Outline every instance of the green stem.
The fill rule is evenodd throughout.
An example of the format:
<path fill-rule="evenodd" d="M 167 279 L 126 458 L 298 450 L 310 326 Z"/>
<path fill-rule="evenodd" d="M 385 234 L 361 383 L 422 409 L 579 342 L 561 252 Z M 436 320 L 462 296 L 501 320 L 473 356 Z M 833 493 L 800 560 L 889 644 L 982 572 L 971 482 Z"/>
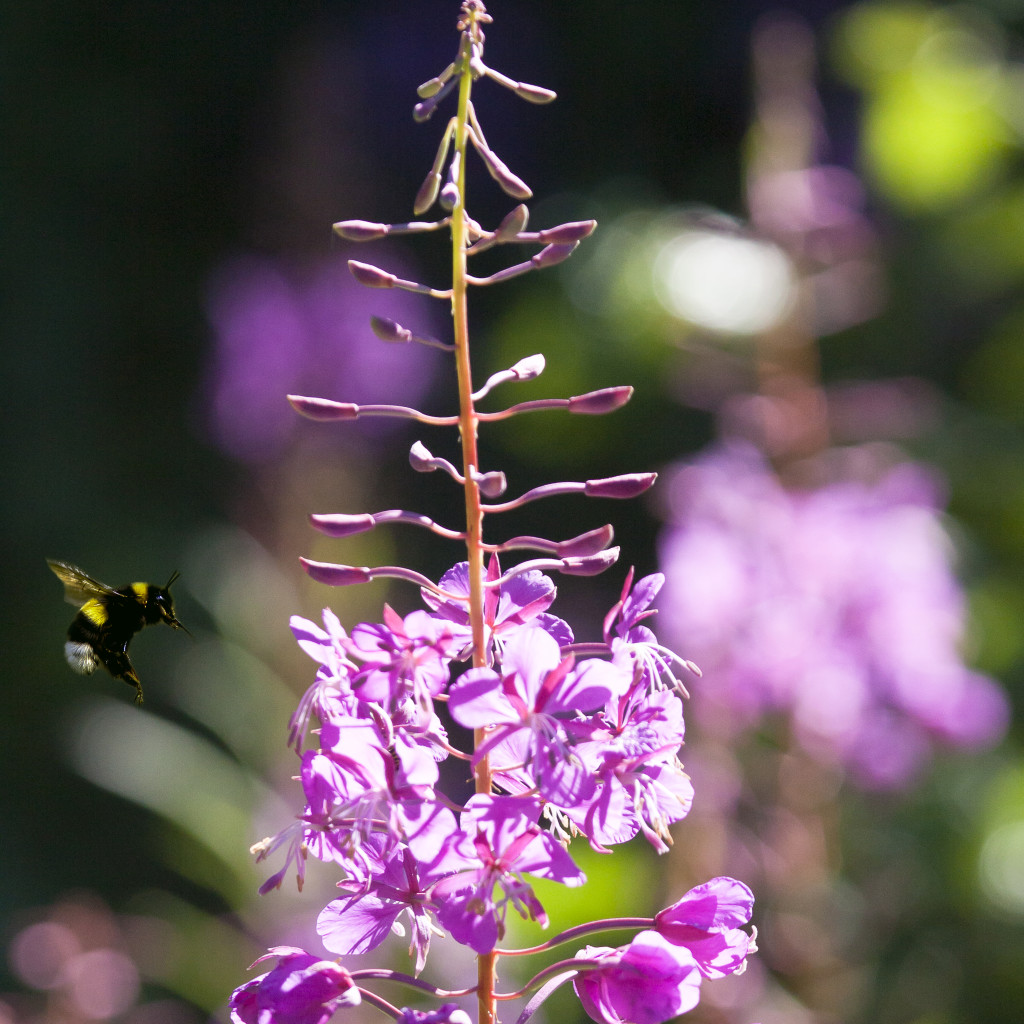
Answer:
<path fill-rule="evenodd" d="M 462 35 L 459 72 L 460 78 L 454 142 L 459 162 L 456 202 L 451 215 L 452 261 L 452 309 L 459 402 L 459 421 L 465 482 L 466 539 L 470 594 L 469 614 L 473 640 L 473 665 L 482 668 L 486 663 L 484 615 L 484 590 L 483 512 L 476 477 L 479 466 L 477 441 L 478 419 L 474 406 L 469 344 L 467 250 L 469 243 L 465 202 L 465 174 L 472 75 L 470 66 L 471 44 L 480 31 L 475 19 L 471 19 Z M 478 956 L 478 1024 L 496 1024 L 495 984 L 497 956 L 492 952 Z M 488 794 L 491 790 L 492 778 L 487 758 L 482 758 L 475 772 L 476 792 Z M 479 745 L 481 738 L 479 733 L 475 741 Z"/>

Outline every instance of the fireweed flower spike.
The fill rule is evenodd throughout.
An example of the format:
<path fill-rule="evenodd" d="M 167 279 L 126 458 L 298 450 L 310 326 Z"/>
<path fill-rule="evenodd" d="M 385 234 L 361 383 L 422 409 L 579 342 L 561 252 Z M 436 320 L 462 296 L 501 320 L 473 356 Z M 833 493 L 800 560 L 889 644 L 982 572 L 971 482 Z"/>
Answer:
<path fill-rule="evenodd" d="M 415 119 L 424 122 L 451 96 L 457 112 L 445 125 L 435 161 L 412 207 L 418 219 L 439 203 L 442 217 L 391 225 L 362 220 L 339 221 L 334 231 L 354 243 L 447 229 L 451 237 L 451 280 L 439 285 L 412 282 L 366 262 L 349 261 L 353 277 L 368 288 L 412 291 L 443 302 L 452 315 L 452 341 L 433 339 L 383 316 L 371 317 L 371 329 L 384 343 L 417 342 L 452 352 L 458 387 L 458 412 L 430 414 L 406 406 L 355 404 L 336 397 L 288 396 L 298 413 L 334 428 L 362 416 L 387 416 L 458 429 L 462 459 L 449 462 L 416 440 L 408 456 L 414 472 L 441 474 L 459 493 L 462 522 L 443 526 L 415 511 L 315 513 L 309 521 L 321 534 L 338 539 L 390 524 L 414 525 L 459 545 L 463 558 L 436 582 L 406 566 L 357 566 L 301 559 L 302 568 L 315 580 L 335 587 L 389 577 L 417 587 L 423 606 L 403 614 L 386 605 L 379 620 L 345 628 L 329 608 L 319 624 L 295 615 L 290 623 L 297 642 L 317 669 L 291 720 L 288 741 L 297 756 L 301 806 L 292 823 L 252 847 L 258 859 L 284 860 L 261 888 L 268 893 L 294 872 L 300 888 L 309 858 L 336 867 L 340 895 L 319 912 L 317 930 L 327 950 L 338 956 L 371 953 L 392 934 L 407 936 L 413 974 L 370 968 L 350 971 L 303 950 L 277 946 L 275 968 L 237 989 L 230 1003 L 234 1024 L 320 1024 L 361 1000 L 408 1024 L 468 1024 L 467 1012 L 451 999 L 476 997 L 479 1024 L 496 1024 L 498 1000 L 529 997 L 518 1019 L 525 1023 L 554 989 L 570 980 L 595 1021 L 660 1023 L 696 1005 L 702 981 L 741 971 L 755 946 L 745 930 L 753 899 L 743 883 L 722 877 L 699 886 L 657 916 L 589 922 L 531 950 L 498 950 L 512 913 L 546 928 L 548 917 L 532 879 L 579 887 L 587 881 L 569 851 L 574 838 L 603 851 L 640 834 L 661 853 L 671 845 L 670 826 L 688 814 L 694 791 L 677 757 L 683 740 L 683 687 L 677 675 L 697 668 L 659 643 L 651 627 L 651 603 L 665 579 L 659 575 L 627 580 L 596 641 L 582 641 L 552 609 L 557 593 L 549 573 L 589 576 L 608 570 L 619 559 L 610 524 L 564 539 L 524 536 L 485 541 L 485 523 L 528 503 L 570 494 L 601 500 L 635 498 L 653 485 L 656 474 L 639 470 L 591 480 L 553 482 L 507 499 L 505 473 L 479 465 L 478 428 L 536 411 L 605 416 L 627 403 L 633 389 L 617 385 L 573 397 L 528 400 L 487 411 L 476 407 L 496 391 L 540 376 L 545 357 L 531 354 L 474 387 L 468 326 L 470 291 L 566 260 L 596 225 L 584 220 L 528 232 L 530 188 L 490 149 L 470 94 L 484 78 L 535 104 L 555 98 L 550 91 L 514 80 L 485 65 L 483 27 L 491 22 L 480 0 L 466 0 L 461 9 L 457 59 L 420 89 Z M 589 946 L 568 962 L 540 970 L 518 994 L 495 990 L 499 955 L 526 956 L 562 943 L 623 926 L 640 931 L 622 950 Z M 467 150 L 475 150 L 489 175 L 518 205 L 491 231 L 470 218 L 466 208 Z M 444 933 L 476 957 L 476 983 L 461 992 L 441 991 L 424 980 L 432 938 Z M 481 250 L 532 245 L 535 254 L 482 278 L 468 273 L 469 258 Z M 376 980 L 402 983 L 437 999 L 437 1010 L 399 1009 L 365 986 Z M 467 798 L 442 791 L 442 761 L 473 780 L 476 794 Z M 461 749 L 448 737 L 452 722 L 472 737 L 471 749 Z"/>

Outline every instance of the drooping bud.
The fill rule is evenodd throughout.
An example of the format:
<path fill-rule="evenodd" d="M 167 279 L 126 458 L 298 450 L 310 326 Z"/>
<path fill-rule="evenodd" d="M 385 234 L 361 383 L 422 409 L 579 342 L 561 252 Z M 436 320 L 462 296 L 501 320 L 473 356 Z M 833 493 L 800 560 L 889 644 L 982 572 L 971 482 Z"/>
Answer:
<path fill-rule="evenodd" d="M 503 161 L 478 138 L 471 131 L 470 138 L 485 164 L 490 175 L 499 185 L 505 193 L 513 198 L 523 200 L 531 198 L 533 194 L 528 185 L 512 172 Z"/>
<path fill-rule="evenodd" d="M 413 206 L 414 212 L 417 216 L 425 212 L 436 201 L 439 192 L 442 174 L 441 170 L 447 157 L 451 142 L 454 135 L 455 122 L 453 118 L 449 123 L 439 143 L 431 169 L 416 195 Z"/>
<path fill-rule="evenodd" d="M 431 171 L 426 178 L 418 191 L 414 201 L 413 209 L 416 214 L 420 215 L 430 208 L 437 199 L 440 189 L 441 175 L 440 171 Z"/>

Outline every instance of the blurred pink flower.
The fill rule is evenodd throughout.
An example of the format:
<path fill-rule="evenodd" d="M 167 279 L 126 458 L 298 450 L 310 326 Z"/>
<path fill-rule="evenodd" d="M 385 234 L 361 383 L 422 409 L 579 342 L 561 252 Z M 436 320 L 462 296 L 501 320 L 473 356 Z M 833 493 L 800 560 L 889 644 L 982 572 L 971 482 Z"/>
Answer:
<path fill-rule="evenodd" d="M 374 335 L 369 323 L 371 315 L 387 316 L 418 332 L 432 333 L 437 317 L 426 300 L 397 290 L 384 295 L 362 287 L 353 279 L 341 255 L 303 269 L 254 255 L 244 255 L 223 264 L 210 279 L 206 312 L 213 331 L 213 351 L 206 377 L 204 418 L 216 444 L 229 455 L 253 463 L 274 457 L 303 424 L 285 398 L 288 393 L 311 394 L 358 403 L 387 402 L 415 406 L 430 387 L 439 364 L 437 351 L 415 344 L 387 344 Z M 377 417 L 362 432 L 379 435 L 394 429 L 396 421 Z M 400 260 L 390 259 L 395 270 L 402 270 Z"/>
<path fill-rule="evenodd" d="M 929 757 L 934 741 L 972 748 L 994 743 L 1003 733 L 1008 717 L 1007 699 L 996 683 L 964 666 L 960 651 L 965 623 L 964 597 L 953 571 L 953 545 L 941 522 L 936 475 L 916 464 L 904 463 L 877 470 L 872 479 L 846 476 L 815 488 L 787 491 L 754 448 L 737 445 L 721 447 L 676 470 L 670 484 L 671 519 L 661 542 L 661 566 L 669 581 L 660 600 L 660 625 L 675 647 L 700 666 L 705 676 L 693 702 L 693 712 L 711 728 L 744 729 L 772 712 L 790 716 L 795 739 L 812 757 L 844 764 L 862 785 L 879 788 L 907 785 Z"/>

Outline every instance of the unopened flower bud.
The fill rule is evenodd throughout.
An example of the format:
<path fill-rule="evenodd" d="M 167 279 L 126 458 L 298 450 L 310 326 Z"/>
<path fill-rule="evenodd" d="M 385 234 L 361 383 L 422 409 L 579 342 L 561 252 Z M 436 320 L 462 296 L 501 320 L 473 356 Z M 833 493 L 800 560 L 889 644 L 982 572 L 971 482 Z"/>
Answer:
<path fill-rule="evenodd" d="M 421 441 L 417 440 L 411 445 L 409 455 L 409 462 L 414 471 L 422 473 L 433 472 L 438 468 L 437 463 L 433 456 Z"/>
<path fill-rule="evenodd" d="M 385 237 L 389 232 L 389 225 L 361 220 L 349 220 L 335 223 L 332 228 L 339 236 L 347 240 L 358 242 L 374 240 Z"/>
<path fill-rule="evenodd" d="M 459 199 L 459 191 L 457 185 L 450 180 L 441 191 L 439 197 L 440 205 L 445 209 L 449 211 L 453 210 L 458 203 Z"/>
<path fill-rule="evenodd" d="M 628 499 L 633 498 L 643 493 L 653 485 L 657 478 L 657 473 L 645 473 L 625 474 L 613 477 L 596 480 L 585 481 L 584 492 L 588 497 L 597 497 L 621 499 Z"/>
<path fill-rule="evenodd" d="M 529 208 L 524 204 L 519 204 L 508 214 L 502 219 L 495 232 L 496 239 L 503 241 L 511 239 L 526 229 L 529 218 Z"/>
<path fill-rule="evenodd" d="M 300 557 L 300 563 L 307 574 L 313 579 L 318 582 L 333 586 L 344 586 L 365 583 L 371 581 L 373 577 L 369 568 L 349 566 L 331 563 L 319 562 Z"/>
<path fill-rule="evenodd" d="M 520 360 L 510 368 L 510 372 L 514 374 L 516 379 L 520 381 L 532 380 L 539 376 L 544 370 L 546 365 L 545 357 L 541 354 L 534 354 Z"/>
<path fill-rule="evenodd" d="M 376 524 L 375 517 L 368 512 L 358 514 L 310 514 L 309 519 L 311 524 L 314 528 L 328 536 L 336 538 L 349 536 L 373 529 Z"/>
<path fill-rule="evenodd" d="M 494 471 L 486 473 L 476 474 L 475 478 L 481 493 L 488 498 L 493 498 L 498 497 L 504 493 L 507 488 L 507 480 L 505 474 L 500 471 Z"/>
<path fill-rule="evenodd" d="M 389 318 L 374 316 L 370 318 L 371 329 L 380 340 L 391 343 L 409 343 L 413 337 L 412 332 Z"/>
<path fill-rule="evenodd" d="M 580 557 L 571 557 L 562 559 L 560 571 L 567 575 L 580 576 L 593 576 L 605 571 L 617 562 L 620 552 L 620 547 L 613 547 L 592 555 Z"/>
<path fill-rule="evenodd" d="M 354 278 L 361 284 L 368 287 L 381 288 L 392 288 L 398 280 L 396 276 L 374 266 L 353 260 L 348 260 L 348 267 Z"/>
<path fill-rule="evenodd" d="M 536 269 L 544 269 L 556 265 L 569 257 L 577 246 L 579 242 L 572 242 L 567 244 L 552 244 L 547 246 L 531 258 L 531 262 Z"/>
<path fill-rule="evenodd" d="M 485 164 L 489 173 L 507 195 L 517 199 L 523 200 L 531 198 L 533 194 L 529 186 L 514 174 L 497 155 L 479 140 L 474 133 L 470 137 Z"/>
<path fill-rule="evenodd" d="M 596 220 L 587 220 L 585 221 L 569 222 L 538 232 L 538 240 L 547 243 L 557 243 L 562 244 L 577 242 L 593 233 L 597 225 Z"/>
<path fill-rule="evenodd" d="M 518 83 L 513 91 L 521 98 L 535 104 L 545 104 L 551 102 L 557 98 L 556 92 L 546 88 L 533 85 L 526 83 Z"/>
<path fill-rule="evenodd" d="M 442 175 L 439 171 L 431 171 L 421 186 L 414 200 L 413 208 L 416 215 L 420 215 L 430 208 L 437 199 Z"/>
<path fill-rule="evenodd" d="M 617 386 L 598 390 L 581 395 L 570 397 L 568 401 L 568 412 L 587 415 L 599 415 L 614 411 L 625 405 L 631 399 L 634 389 L 630 386 Z"/>
<path fill-rule="evenodd" d="M 595 554 L 605 549 L 611 542 L 614 536 L 613 526 L 609 524 L 587 532 L 569 540 L 559 543 L 556 548 L 557 554 L 562 558 L 578 558 Z"/>
<path fill-rule="evenodd" d="M 321 398 L 293 395 L 288 395 L 287 399 L 294 409 L 300 414 L 310 419 L 325 422 L 331 422 L 356 419 L 358 415 L 358 405 L 351 403 L 343 403 Z"/>
<path fill-rule="evenodd" d="M 439 75 L 421 84 L 417 89 L 417 93 L 422 99 L 426 99 L 436 95 L 439 90 L 450 80 L 455 68 L 455 64 L 449 64 L 447 68 Z"/>

